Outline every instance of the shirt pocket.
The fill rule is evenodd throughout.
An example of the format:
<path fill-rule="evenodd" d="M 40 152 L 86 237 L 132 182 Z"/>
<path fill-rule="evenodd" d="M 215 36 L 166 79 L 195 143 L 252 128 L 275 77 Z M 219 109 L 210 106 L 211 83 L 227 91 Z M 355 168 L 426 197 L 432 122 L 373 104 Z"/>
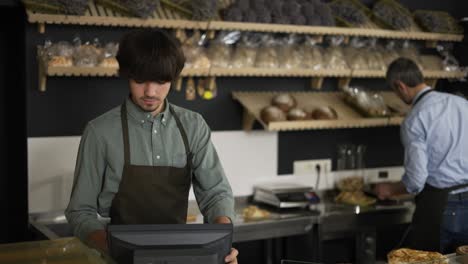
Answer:
<path fill-rule="evenodd" d="M 178 168 L 182 168 L 186 166 L 186 161 L 187 157 L 185 153 L 177 153 L 172 156 L 172 161 L 171 166 L 174 167 Z"/>

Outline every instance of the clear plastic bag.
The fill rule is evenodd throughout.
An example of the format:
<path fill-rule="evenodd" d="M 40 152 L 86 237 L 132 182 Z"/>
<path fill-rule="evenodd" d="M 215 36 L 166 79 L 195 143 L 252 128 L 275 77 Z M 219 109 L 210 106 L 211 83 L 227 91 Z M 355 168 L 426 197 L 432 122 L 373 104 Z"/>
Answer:
<path fill-rule="evenodd" d="M 277 42 L 273 37 L 269 35 L 265 35 L 265 40 L 258 51 L 256 58 L 255 65 L 255 67 L 262 68 L 277 68 L 279 65 L 279 60 L 278 56 L 277 47 L 278 43 Z"/>
<path fill-rule="evenodd" d="M 226 68 L 230 66 L 230 62 L 232 54 L 232 45 L 236 43 L 239 39 L 242 34 L 238 31 L 234 31 L 230 32 L 220 32 L 217 37 L 210 45 L 208 49 L 208 55 L 210 60 L 213 67 L 217 67 Z"/>
<path fill-rule="evenodd" d="M 383 61 L 387 68 L 394 60 L 395 60 L 400 57 L 399 53 L 396 50 L 396 42 L 392 40 L 390 42 L 389 40 L 383 48 L 383 46 L 377 49 L 380 49 L 380 53 L 382 54 Z"/>
<path fill-rule="evenodd" d="M 344 37 L 342 36 L 336 36 L 328 39 L 329 41 L 329 46 L 325 52 L 324 59 L 324 64 L 326 69 L 341 70 L 345 70 L 349 69 L 349 68 L 346 62 L 345 56 L 343 50 L 342 45 L 344 41 Z"/>
<path fill-rule="evenodd" d="M 247 32 L 243 34 L 241 39 L 236 46 L 235 50 L 232 57 L 230 65 L 231 67 L 236 68 L 254 67 L 259 45 L 262 41 L 263 34 Z"/>
<path fill-rule="evenodd" d="M 323 68 L 324 68 L 323 59 L 323 55 L 324 51 L 322 47 L 318 45 L 318 42 L 316 38 L 310 36 L 306 36 L 302 50 L 303 58 L 302 63 L 302 67 L 315 70 L 319 70 Z"/>
<path fill-rule="evenodd" d="M 369 48 L 367 52 L 365 52 L 369 70 L 385 71 L 387 67 L 387 66 L 384 60 L 383 53 L 382 55 L 381 50 L 378 46 L 377 43 L 377 39 L 370 39 L 369 42 Z"/>
<path fill-rule="evenodd" d="M 413 61 L 419 66 L 421 70 L 423 69 L 423 65 L 421 63 L 419 50 L 417 48 L 414 44 L 407 40 L 405 40 L 402 44 L 402 46 L 399 52 L 401 57 L 407 58 L 412 60 Z"/>
<path fill-rule="evenodd" d="M 50 40 L 46 40 L 40 54 L 45 62 L 46 62 L 48 66 L 57 67 L 68 67 L 73 65 L 72 57 L 74 52 L 74 48 L 69 42 L 65 41 L 60 41 L 56 43 L 52 43 Z"/>
<path fill-rule="evenodd" d="M 367 59 L 367 51 L 365 51 L 367 45 L 365 40 L 361 38 L 357 37 L 355 37 L 351 39 L 349 46 L 345 47 L 344 50 L 346 61 L 349 67 L 354 70 L 367 70 L 369 67 Z"/>
<path fill-rule="evenodd" d="M 444 72 L 445 71 L 460 71 L 461 69 L 458 60 L 454 57 L 452 53 L 453 45 L 451 44 L 439 44 L 436 48 L 439 53 L 443 58 L 442 64 Z"/>
<path fill-rule="evenodd" d="M 278 39 L 278 49 L 279 67 L 289 69 L 294 69 L 301 68 L 302 63 L 303 59 L 303 53 L 298 44 L 299 38 L 297 35 L 292 34 Z"/>
<path fill-rule="evenodd" d="M 362 88 L 356 87 L 344 87 L 345 101 L 354 107 L 362 114 L 367 117 L 386 117 L 390 115 L 390 112 L 382 96 L 378 93 L 367 91 Z"/>
<path fill-rule="evenodd" d="M 196 69 L 203 68 L 208 68 L 211 66 L 211 62 L 207 55 L 203 46 L 204 45 L 205 37 L 199 31 L 195 31 L 193 35 L 187 39 L 182 45 L 182 47 L 186 60 L 185 66 L 188 68 L 192 68 Z"/>
<path fill-rule="evenodd" d="M 426 31 L 439 33 L 452 34 L 463 34 L 463 27 L 460 26 L 455 18 L 451 16 L 448 12 L 438 11 L 420 10 L 416 10 L 414 14 L 415 21 Z"/>
<path fill-rule="evenodd" d="M 386 27 L 397 30 L 401 30 L 410 31 L 415 25 L 415 24 L 412 18 L 412 14 L 404 7 L 397 2 L 393 0 L 380 0 L 376 3 L 375 3 L 372 10 L 374 15 L 374 19 L 380 24 Z"/>
<path fill-rule="evenodd" d="M 102 53 L 102 49 L 100 47 L 99 40 L 95 39 L 93 44 L 86 42 L 82 45 L 81 39 L 77 37 L 73 40 L 75 48 L 73 55 L 73 61 L 75 66 L 82 67 L 92 67 L 97 66 Z"/>
<path fill-rule="evenodd" d="M 351 0 L 334 0 L 329 4 L 332 12 L 339 22 L 349 27 L 365 27 L 370 24 L 370 20 L 368 16 L 370 10 L 359 1 Z"/>
<path fill-rule="evenodd" d="M 114 42 L 109 42 L 104 46 L 102 54 L 100 61 L 99 66 L 104 67 L 118 67 L 118 63 L 115 57 L 116 57 L 118 50 L 119 44 Z"/>

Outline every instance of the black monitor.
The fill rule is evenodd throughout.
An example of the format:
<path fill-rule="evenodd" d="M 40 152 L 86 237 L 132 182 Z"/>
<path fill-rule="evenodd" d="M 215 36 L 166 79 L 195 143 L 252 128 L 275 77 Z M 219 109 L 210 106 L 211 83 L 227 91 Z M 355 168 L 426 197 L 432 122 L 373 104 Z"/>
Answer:
<path fill-rule="evenodd" d="M 108 225 L 107 232 L 110 255 L 118 264 L 220 264 L 225 263 L 224 259 L 230 253 L 232 242 L 233 227 L 232 224 L 171 224 L 167 225 Z"/>

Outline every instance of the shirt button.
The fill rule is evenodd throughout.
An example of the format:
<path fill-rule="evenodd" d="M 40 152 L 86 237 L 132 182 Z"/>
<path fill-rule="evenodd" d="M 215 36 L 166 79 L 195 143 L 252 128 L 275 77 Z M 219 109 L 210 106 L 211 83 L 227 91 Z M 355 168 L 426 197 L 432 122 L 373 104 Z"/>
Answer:
<path fill-rule="evenodd" d="M 165 118 L 162 118 L 162 121 L 165 122 Z"/>
<path fill-rule="evenodd" d="M 147 118 L 150 118 L 152 116 L 149 114 L 148 113 Z"/>
<path fill-rule="evenodd" d="M 155 157 L 158 159 L 160 159 L 160 156 L 158 155 Z"/>
<path fill-rule="evenodd" d="M 145 121 L 143 120 L 141 120 L 142 125 Z"/>
<path fill-rule="evenodd" d="M 157 130 L 154 130 L 155 135 L 157 132 Z"/>

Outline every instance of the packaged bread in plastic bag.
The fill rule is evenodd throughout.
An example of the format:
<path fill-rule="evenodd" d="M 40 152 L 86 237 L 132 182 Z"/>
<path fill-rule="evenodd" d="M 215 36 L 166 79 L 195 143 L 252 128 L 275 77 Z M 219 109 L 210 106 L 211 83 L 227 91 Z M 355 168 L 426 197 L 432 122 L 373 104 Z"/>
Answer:
<path fill-rule="evenodd" d="M 298 44 L 299 40 L 299 36 L 294 34 L 289 35 L 277 39 L 279 44 L 278 47 L 279 67 L 289 69 L 294 69 L 301 68 L 303 59 L 303 51 Z"/>
<path fill-rule="evenodd" d="M 383 53 L 382 55 L 381 49 L 377 44 L 377 39 L 369 39 L 369 44 L 367 52 L 365 52 L 369 70 L 384 71 L 386 70 L 387 66 L 384 60 Z"/>
<path fill-rule="evenodd" d="M 358 87 L 344 87 L 345 98 L 344 96 L 345 101 L 355 108 L 358 112 L 367 117 L 386 117 L 390 115 L 390 112 L 383 98 L 379 93 L 365 90 L 365 89 Z"/>
<path fill-rule="evenodd" d="M 263 34 L 256 33 L 252 32 L 247 32 L 242 35 L 240 40 L 237 44 L 232 56 L 230 66 L 234 68 L 254 67 L 259 45 L 262 43 Z"/>
<path fill-rule="evenodd" d="M 326 69 L 341 70 L 345 70 L 349 69 L 349 68 L 346 62 L 345 56 L 343 50 L 342 45 L 344 41 L 344 37 L 340 36 L 335 36 L 328 39 L 329 43 L 329 47 L 326 49 L 323 61 Z"/>
<path fill-rule="evenodd" d="M 65 41 L 60 41 L 56 43 L 52 43 L 50 40 L 46 40 L 44 45 L 40 51 L 40 55 L 46 64 L 51 67 L 68 67 L 73 65 L 72 55 L 73 57 L 74 48 L 69 42 Z"/>
<path fill-rule="evenodd" d="M 104 67 L 111 67 L 116 68 L 118 67 L 118 63 L 116 59 L 116 57 L 118 50 L 119 44 L 114 42 L 109 42 L 104 46 L 102 54 L 100 61 L 99 66 Z"/>
<path fill-rule="evenodd" d="M 346 61 L 349 67 L 354 70 L 366 70 L 369 68 L 367 58 L 366 59 L 367 53 L 367 48 L 365 40 L 363 38 L 355 37 L 353 38 L 352 38 L 348 46 L 344 48 L 343 48 L 345 55 Z"/>
<path fill-rule="evenodd" d="M 97 66 L 102 55 L 102 50 L 99 43 L 98 39 L 95 39 L 93 43 L 87 42 L 83 43 L 79 37 L 77 37 L 73 40 L 75 48 L 74 47 L 73 59 L 74 65 L 80 67 L 93 67 Z"/>
<path fill-rule="evenodd" d="M 220 32 L 216 38 L 210 43 L 208 50 L 208 55 L 210 60 L 213 67 L 217 67 L 226 68 L 230 66 L 231 58 L 232 54 L 233 46 L 239 39 L 241 34 L 239 31 L 232 31 L 230 32 Z"/>
<path fill-rule="evenodd" d="M 306 36 L 305 39 L 304 43 L 302 47 L 302 52 L 303 56 L 302 63 L 302 67 L 310 69 L 319 70 L 324 68 L 323 61 L 323 56 L 324 50 L 319 44 L 317 38 L 316 38 L 312 36 Z"/>
<path fill-rule="evenodd" d="M 279 67 L 279 59 L 277 50 L 278 42 L 270 35 L 266 35 L 265 39 L 263 43 L 260 47 L 257 54 L 255 63 L 255 67 L 262 68 L 275 68 Z"/>
<path fill-rule="evenodd" d="M 186 60 L 185 66 L 188 68 L 195 68 L 197 69 L 202 68 L 208 68 L 211 66 L 211 62 L 207 55 L 205 51 L 204 45 L 206 40 L 206 35 L 199 32 L 201 31 L 195 31 L 192 36 L 186 39 L 182 46 L 182 47 Z"/>

